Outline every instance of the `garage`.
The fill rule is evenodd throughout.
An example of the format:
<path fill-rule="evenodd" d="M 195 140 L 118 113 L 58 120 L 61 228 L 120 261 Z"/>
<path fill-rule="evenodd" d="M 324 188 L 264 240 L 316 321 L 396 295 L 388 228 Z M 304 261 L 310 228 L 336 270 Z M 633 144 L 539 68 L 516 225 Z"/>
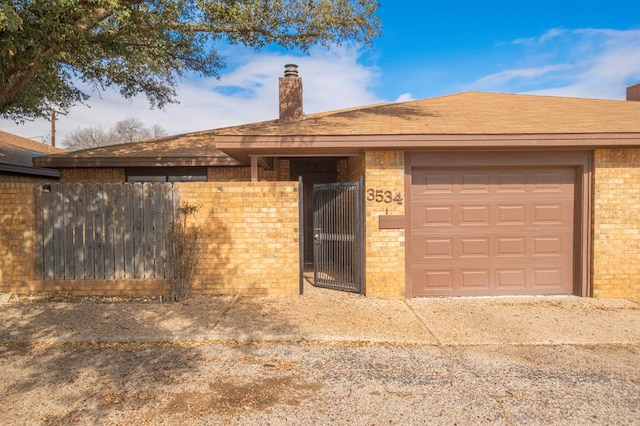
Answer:
<path fill-rule="evenodd" d="M 506 153 L 495 154 L 483 153 L 476 156 L 449 154 L 413 156 L 410 169 L 410 219 L 408 268 L 410 297 L 431 296 L 540 295 L 575 294 L 578 257 L 576 251 L 580 218 L 576 213 L 576 203 L 579 199 L 580 168 L 572 164 L 560 165 L 549 156 L 549 161 L 534 163 L 521 153 L 510 155 Z M 533 158 L 543 160 L 537 152 Z"/>

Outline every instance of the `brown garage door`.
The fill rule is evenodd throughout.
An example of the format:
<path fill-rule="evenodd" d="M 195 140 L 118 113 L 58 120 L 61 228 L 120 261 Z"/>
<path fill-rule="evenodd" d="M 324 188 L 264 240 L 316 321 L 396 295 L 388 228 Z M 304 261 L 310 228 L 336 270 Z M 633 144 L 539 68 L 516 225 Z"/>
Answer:
<path fill-rule="evenodd" d="M 556 168 L 485 169 L 481 168 L 448 169 L 418 168 L 412 169 L 410 266 L 412 297 L 429 296 L 569 294 L 573 288 L 574 257 L 573 253 L 575 168 Z"/>

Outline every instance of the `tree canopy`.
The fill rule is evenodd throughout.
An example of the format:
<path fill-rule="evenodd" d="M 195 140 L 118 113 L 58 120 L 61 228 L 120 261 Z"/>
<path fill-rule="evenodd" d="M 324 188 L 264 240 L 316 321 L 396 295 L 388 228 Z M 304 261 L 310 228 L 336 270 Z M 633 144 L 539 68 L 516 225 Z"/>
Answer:
<path fill-rule="evenodd" d="M 27 0 L 11 0 L 0 5 L 0 117 L 21 121 L 49 115 L 51 107 L 65 112 L 72 106 L 89 98 L 78 86 L 80 82 L 98 90 L 114 85 L 125 99 L 144 93 L 152 107 L 161 107 L 176 100 L 176 85 L 180 78 L 192 72 L 205 76 L 218 76 L 225 63 L 216 46 L 223 42 L 257 48 L 270 44 L 307 51 L 312 45 L 327 45 L 347 43 L 370 45 L 381 28 L 376 14 L 378 1 L 362 0 Z"/>
<path fill-rule="evenodd" d="M 97 147 L 101 146 L 132 142 L 146 139 L 159 137 L 168 135 L 166 130 L 157 124 L 147 128 L 142 121 L 134 117 L 129 117 L 120 121 L 116 122 L 112 128 L 105 130 L 101 127 L 89 127 L 79 128 L 70 133 L 64 140 L 63 145 L 68 149 L 72 151 Z"/>

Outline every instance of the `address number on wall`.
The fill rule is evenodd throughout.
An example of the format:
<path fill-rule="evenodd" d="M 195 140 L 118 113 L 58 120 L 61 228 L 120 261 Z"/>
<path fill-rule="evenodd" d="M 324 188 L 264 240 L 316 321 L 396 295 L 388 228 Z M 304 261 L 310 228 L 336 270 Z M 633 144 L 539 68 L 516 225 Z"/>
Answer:
<path fill-rule="evenodd" d="M 395 192 L 387 190 L 375 189 L 367 189 L 367 201 L 374 201 L 380 203 L 384 203 L 391 204 L 389 203 L 403 204 L 403 197 L 402 192 Z"/>

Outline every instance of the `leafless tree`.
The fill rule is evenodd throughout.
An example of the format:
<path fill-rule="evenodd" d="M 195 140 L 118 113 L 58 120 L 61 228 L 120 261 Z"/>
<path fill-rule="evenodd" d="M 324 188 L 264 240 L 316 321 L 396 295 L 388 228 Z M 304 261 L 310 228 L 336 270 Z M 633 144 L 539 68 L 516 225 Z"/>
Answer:
<path fill-rule="evenodd" d="M 72 151 L 122 143 L 128 143 L 158 137 L 165 136 L 167 133 L 165 129 L 156 124 L 148 128 L 144 124 L 141 120 L 132 117 L 117 122 L 111 129 L 105 130 L 101 127 L 93 127 L 79 128 L 75 130 L 64 140 L 63 145 L 68 149 Z"/>

